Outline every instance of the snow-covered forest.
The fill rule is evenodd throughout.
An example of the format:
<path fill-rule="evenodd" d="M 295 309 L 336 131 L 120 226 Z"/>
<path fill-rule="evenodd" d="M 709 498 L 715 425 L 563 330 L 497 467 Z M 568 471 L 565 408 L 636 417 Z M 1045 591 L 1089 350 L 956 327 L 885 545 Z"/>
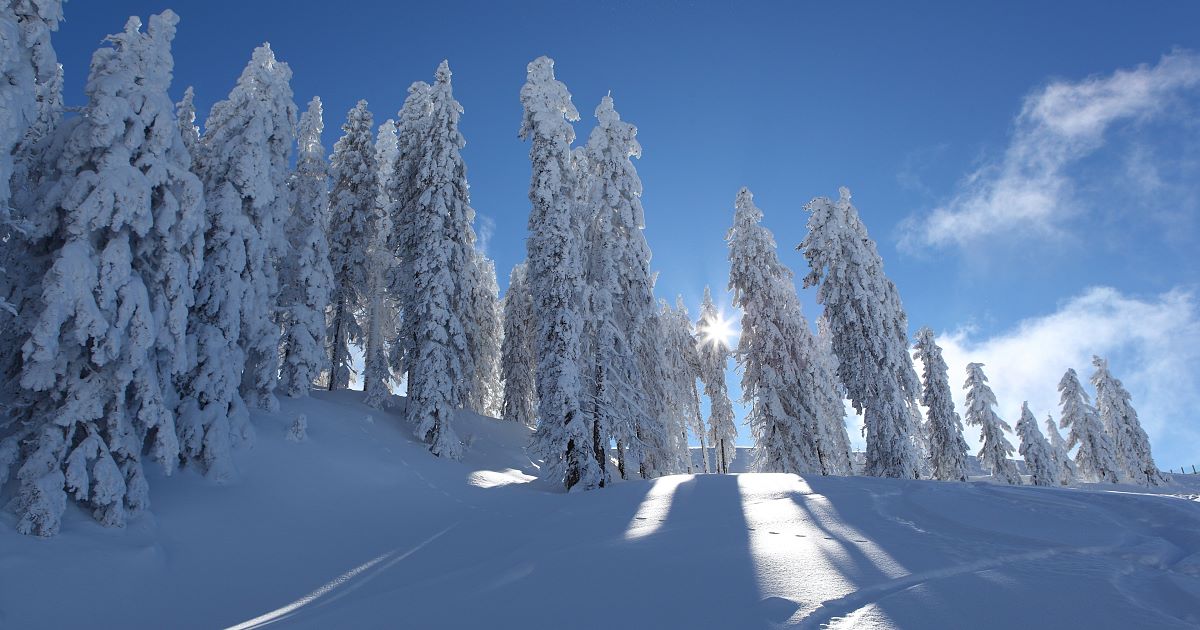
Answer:
<path fill-rule="evenodd" d="M 320 94 L 295 94 L 286 52 L 264 43 L 250 51 L 228 94 L 199 95 L 176 70 L 172 51 L 181 19 L 172 11 L 129 19 L 94 51 L 82 94 L 67 93 L 55 45 L 65 0 L 0 1 L 0 627 L 394 627 L 597 628 L 1196 627 L 1200 611 L 1200 477 L 1160 472 L 1126 379 L 1136 367 L 1098 347 L 1090 365 L 1055 365 L 1061 377 L 1041 383 L 1061 404 L 1003 404 L 1007 368 L 984 356 L 951 362 L 953 337 L 909 316 L 902 294 L 847 187 L 805 192 L 800 229 L 768 229 L 775 202 L 737 185 L 712 206 L 725 208 L 724 250 L 712 253 L 728 283 L 685 295 L 664 287 L 646 230 L 663 216 L 646 200 L 641 141 L 610 92 L 590 110 L 572 99 L 571 68 L 539 55 L 511 87 L 513 146 L 528 148 L 527 225 L 519 264 L 498 269 L 486 246 L 492 230 L 472 205 L 460 104 L 449 60 L 403 82 L 402 103 L 357 101 L 347 112 L 328 112 Z"/>
<path fill-rule="evenodd" d="M 603 488 L 617 481 L 729 470 L 739 433 L 732 402 L 744 404 L 756 471 L 965 481 L 967 456 L 962 424 L 981 430 L 980 462 L 996 483 L 1024 484 L 1013 456 L 1019 451 L 1035 486 L 1095 481 L 1164 484 L 1128 393 L 1099 356 L 1091 379 L 1096 405 L 1071 368 L 1060 382 L 1062 439 L 1048 420 L 1049 443 L 1028 408 L 1020 409 L 1015 448 L 1006 422 L 979 362 L 968 365 L 964 417 L 954 410 L 947 371 L 933 331 L 923 327 L 912 341 L 902 299 L 845 187 L 837 200 L 817 196 L 808 206 L 808 234 L 790 236 L 809 264 L 802 281 L 824 309 L 811 323 L 802 311 L 793 271 L 785 266 L 748 188 L 736 192 L 728 241 L 729 292 L 738 314 L 727 321 L 708 293 L 696 322 L 679 299 L 660 297 L 645 228 L 636 126 L 622 119 L 610 95 L 600 101 L 589 138 L 577 140 L 573 124 L 581 117 L 551 58 L 533 59 L 519 93 L 530 163 L 527 259 L 510 272 L 507 292 L 499 296 L 495 265 L 478 246 L 451 69 L 442 61 L 428 82 L 414 81 L 401 108 L 379 126 L 366 100 L 349 110 L 329 156 L 321 143 L 325 115 L 319 95 L 301 113 L 290 85 L 291 71 L 267 43 L 254 50 L 230 94 L 198 117 L 191 87 L 173 104 L 172 45 L 178 19 L 172 11 L 128 23 L 93 55 L 82 107 L 67 109 L 52 41 L 64 8 L 59 0 L 6 2 L 0 207 L 3 211 L 0 479 L 22 534 L 57 534 L 68 502 L 84 508 L 104 525 L 119 526 L 151 507 L 146 467 L 192 470 L 222 482 L 238 475 L 233 453 L 256 439 L 250 410 L 276 411 L 279 397 L 304 398 L 314 389 L 362 388 L 368 405 L 382 409 L 403 394 L 405 423 L 435 456 L 459 460 L 470 447 L 451 421 L 460 408 L 533 428 L 528 450 L 545 478 L 570 491 Z M 866 452 L 850 451 L 844 400 L 865 420 Z M 743 399 L 729 401 L 726 376 L 735 365 Z M 741 329 L 736 347 L 727 346 L 734 325 Z M 699 463 L 693 462 L 688 444 L 700 445 Z"/>

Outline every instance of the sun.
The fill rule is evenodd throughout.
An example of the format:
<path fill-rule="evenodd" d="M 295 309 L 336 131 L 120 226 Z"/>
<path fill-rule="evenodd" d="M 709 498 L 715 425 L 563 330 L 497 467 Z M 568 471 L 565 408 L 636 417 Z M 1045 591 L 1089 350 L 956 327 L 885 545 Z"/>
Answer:
<path fill-rule="evenodd" d="M 726 347 L 732 347 L 732 340 L 737 334 L 732 322 L 726 319 L 722 313 L 718 313 L 715 318 L 700 330 L 704 342 L 707 343 L 724 345 Z"/>

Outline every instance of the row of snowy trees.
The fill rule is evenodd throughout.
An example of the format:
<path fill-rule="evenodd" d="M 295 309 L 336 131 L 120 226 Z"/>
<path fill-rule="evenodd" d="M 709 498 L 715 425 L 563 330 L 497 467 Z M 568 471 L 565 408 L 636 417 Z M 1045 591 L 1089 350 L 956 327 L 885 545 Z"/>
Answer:
<path fill-rule="evenodd" d="M 304 397 L 318 381 L 333 389 L 348 387 L 353 376 L 352 346 L 365 354 L 362 381 L 367 403 L 382 407 L 394 381 L 408 383 L 407 417 L 435 454 L 456 457 L 462 450 L 449 416 L 462 406 L 495 416 L 502 405 L 500 362 L 503 322 L 493 264 L 477 248 L 458 123 L 462 108 L 453 97 L 448 64 L 439 65 L 433 84 L 414 83 L 396 124 L 389 120 L 377 132 L 365 101 L 352 108 L 328 162 L 321 141 L 323 111 L 316 97 L 300 117 L 290 89 L 291 71 L 265 44 L 257 49 L 228 97 L 214 105 L 200 134 L 190 87 L 176 106 L 168 96 L 174 66 L 170 49 L 178 19 L 171 11 L 150 18 L 147 29 L 134 17 L 94 55 L 79 115 L 64 116 L 61 75 L 48 37 L 62 18 L 61 1 L 19 0 L 0 6 L 0 41 L 4 49 L 2 201 L 1 358 L 0 487 L 15 476 L 18 529 L 43 536 L 57 532 L 68 494 L 107 525 L 119 525 L 149 504 L 144 457 L 171 471 L 188 464 L 221 481 L 235 474 L 231 449 L 254 438 L 249 409 L 277 409 L 276 391 Z"/>

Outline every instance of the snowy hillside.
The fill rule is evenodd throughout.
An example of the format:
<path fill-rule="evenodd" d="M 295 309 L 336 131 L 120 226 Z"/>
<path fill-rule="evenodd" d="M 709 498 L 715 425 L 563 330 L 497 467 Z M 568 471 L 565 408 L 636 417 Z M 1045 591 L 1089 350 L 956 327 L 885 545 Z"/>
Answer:
<path fill-rule="evenodd" d="M 394 409 L 382 413 L 359 403 L 361 392 L 318 393 L 304 404 L 285 399 L 278 414 L 255 413 L 255 456 L 238 455 L 241 480 L 221 488 L 188 470 L 152 481 L 152 510 L 121 528 L 105 528 L 72 503 L 58 538 L 19 536 L 7 511 L 0 536 L 0 628 L 202 628 L 228 627 L 715 628 L 791 627 L 1050 628 L 1182 628 L 1200 625 L 1200 502 L 1129 492 L 995 486 L 991 484 L 760 474 L 681 476 L 622 483 L 606 491 L 566 494 L 534 477 L 538 472 L 523 451 L 529 431 L 517 425 L 460 413 L 453 428 L 470 446 L 462 463 L 432 457 Z M 284 437 L 297 412 L 306 413 L 308 440 L 294 443 Z M 1200 493 L 1196 478 L 1178 477 L 1163 493 Z"/>

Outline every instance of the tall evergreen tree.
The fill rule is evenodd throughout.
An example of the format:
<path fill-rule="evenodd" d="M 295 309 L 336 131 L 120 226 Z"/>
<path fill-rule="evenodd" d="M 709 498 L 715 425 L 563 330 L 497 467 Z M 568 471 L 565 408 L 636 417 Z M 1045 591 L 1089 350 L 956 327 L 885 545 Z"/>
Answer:
<path fill-rule="evenodd" d="M 268 44 L 257 48 L 227 99 L 212 106 L 194 165 L 204 185 L 207 214 L 204 263 L 196 288 L 196 305 L 189 314 L 188 335 L 195 344 L 195 363 L 181 379 L 179 434 L 182 460 L 194 462 L 216 479 L 227 479 L 233 472 L 230 445 L 249 441 L 253 434 L 244 398 L 249 380 L 258 406 L 271 406 L 278 369 L 279 330 L 272 313 L 278 285 L 276 263 L 285 245 L 281 227 L 287 211 L 288 162 L 297 118 L 289 84 L 291 72 L 287 64 L 277 61 Z"/>
<path fill-rule="evenodd" d="M 616 442 L 619 473 L 624 479 L 645 458 L 638 427 L 646 423 L 644 394 L 637 350 L 654 305 L 649 271 L 650 251 L 643 234 L 645 221 L 641 201 L 642 185 L 631 159 L 642 155 L 635 126 L 620 119 L 610 96 L 604 96 L 595 111 L 597 125 L 590 134 L 586 149 L 575 157 L 581 212 L 587 219 L 586 276 L 589 293 L 584 356 L 589 359 L 586 397 L 592 402 L 593 414 L 606 434 Z"/>
<path fill-rule="evenodd" d="M 798 247 L 804 254 L 812 271 L 804 279 L 804 287 L 819 286 L 818 302 L 824 305 L 832 336 L 834 351 L 838 358 L 838 373 L 856 410 L 863 415 L 867 434 L 866 475 L 915 479 L 918 473 L 918 461 L 911 442 L 909 408 L 917 394 L 919 385 L 907 349 L 907 318 L 895 286 L 884 274 L 882 261 L 850 199 L 850 190 L 841 187 L 839 200 L 835 202 L 823 197 L 814 199 L 805 207 L 811 214 L 808 223 L 809 234 Z"/>
<path fill-rule="evenodd" d="M 374 227 L 367 254 L 368 266 L 368 282 L 365 297 L 366 336 L 363 379 L 364 403 L 373 407 L 382 408 L 391 392 L 389 384 L 391 376 L 387 343 L 394 338 L 397 325 L 395 307 L 389 293 L 389 282 L 396 261 L 387 245 L 387 237 L 392 231 L 390 211 L 391 199 L 389 194 L 399 148 L 395 121 L 388 119 L 378 129 L 375 144 L 377 179 Z"/>
<path fill-rule="evenodd" d="M 1046 433 L 1050 444 L 1051 454 L 1057 470 L 1056 476 L 1062 486 L 1068 485 L 1075 479 L 1075 466 L 1068 453 L 1066 443 L 1061 436 L 1057 426 L 1052 417 L 1048 415 L 1045 421 Z"/>
<path fill-rule="evenodd" d="M 1131 396 L 1120 381 L 1109 372 L 1106 360 L 1094 355 L 1092 364 L 1097 368 L 1090 380 L 1096 389 L 1096 409 L 1105 430 L 1112 441 L 1117 462 L 1125 478 L 1140 485 L 1156 486 L 1166 483 L 1166 479 L 1156 466 L 1152 455 L 1148 437 L 1142 428 L 1136 411 L 1131 404 Z"/>
<path fill-rule="evenodd" d="M 177 397 L 171 378 L 187 367 L 186 319 L 203 250 L 203 199 L 200 181 L 189 171 L 190 159 L 176 126 L 168 93 L 173 64 L 170 48 L 178 18 L 170 11 L 152 17 L 145 33 L 138 18 L 130 18 L 123 32 L 108 37 L 110 46 L 96 51 L 85 90 L 89 100 L 80 123 L 72 128 L 61 159 L 62 177 L 55 185 L 56 212 L 66 231 L 43 286 L 40 313 L 23 350 L 22 386 L 39 393 L 25 427 L 16 506 L 19 532 L 48 536 L 57 533 L 67 494 L 91 509 L 96 519 L 109 526 L 123 525 L 128 515 L 149 507 L 148 487 L 141 464 L 142 448 L 169 473 L 178 465 L 179 449 L 172 406 Z"/>
<path fill-rule="evenodd" d="M 1079 447 L 1075 457 L 1076 472 L 1086 481 L 1118 483 L 1120 467 L 1111 441 L 1105 431 L 1097 413 L 1079 382 L 1076 372 L 1069 368 L 1059 383 L 1061 411 L 1060 427 L 1069 430 L 1067 449 Z"/>
<path fill-rule="evenodd" d="M 534 317 L 532 299 L 527 279 L 525 263 L 519 263 L 511 272 L 507 291 L 503 301 L 504 327 L 501 368 L 504 386 L 502 418 L 532 427 L 537 423 L 537 397 L 535 376 L 537 367 L 536 344 L 536 325 Z"/>
<path fill-rule="evenodd" d="M 532 142 L 530 156 L 532 167 L 527 271 L 538 326 L 537 359 L 538 415 L 540 422 L 531 448 L 534 454 L 544 460 L 548 477 L 562 479 L 566 488 L 590 489 L 605 485 L 604 461 L 597 458 L 594 446 L 594 427 L 583 410 L 583 388 L 579 369 L 583 323 L 580 311 L 584 284 L 582 238 L 576 226 L 571 149 L 575 134 L 570 122 L 580 119 L 565 85 L 554 78 L 554 61 L 541 56 L 527 66 L 527 80 L 520 92 L 524 113 L 519 136 Z"/>
<path fill-rule="evenodd" d="M 397 151 L 388 188 L 390 231 L 387 238 L 387 247 L 393 256 L 395 264 L 390 284 L 390 290 L 402 315 L 397 338 L 390 351 L 391 368 L 398 375 L 410 373 L 411 363 L 415 355 L 415 295 L 412 282 L 414 253 L 417 239 L 413 233 L 413 217 L 421 191 L 417 183 L 417 166 L 430 121 L 430 86 L 424 82 L 415 82 L 410 86 L 397 123 Z"/>
<path fill-rule="evenodd" d="M 710 404 L 709 435 L 714 451 L 715 472 L 726 475 L 729 471 L 729 466 L 736 456 L 736 441 L 737 433 L 732 405 L 728 395 L 725 377 L 730 351 L 720 329 L 724 327 L 712 298 L 710 289 L 706 285 L 700 313 L 700 317 L 696 325 L 699 336 L 697 343 L 697 352 L 699 360 L 699 376 Z"/>
<path fill-rule="evenodd" d="M 332 310 L 329 327 L 332 347 L 332 371 L 329 390 L 348 388 L 353 373 L 351 346 L 365 341 L 364 331 L 358 315 L 366 300 L 371 268 L 369 253 L 371 240 L 377 232 L 376 209 L 378 189 L 378 177 L 373 135 L 373 118 L 365 100 L 361 100 L 347 113 L 347 121 L 342 125 L 343 135 L 335 144 L 331 162 L 333 188 L 330 198 L 330 219 L 329 240 L 333 273 L 333 282 L 330 302 Z"/>
<path fill-rule="evenodd" d="M 756 468 L 764 472 L 822 473 L 822 463 L 816 442 L 818 417 L 826 411 L 805 384 L 803 374 L 812 358 L 801 356 L 797 351 L 799 340 L 806 334 L 811 340 L 811 332 L 803 318 L 790 271 L 779 261 L 773 234 L 760 224 L 763 212 L 753 203 L 753 194 L 744 186 L 737 195 L 734 222 L 726 237 L 729 246 L 730 274 L 729 286 L 734 304 L 743 311 L 737 357 L 743 372 L 742 383 L 743 401 L 752 404 L 746 420 L 755 439 Z"/>
<path fill-rule="evenodd" d="M 1053 455 L 1051 447 L 1039 430 L 1036 420 L 1025 402 L 1022 406 L 1021 417 L 1016 426 L 1016 432 L 1020 439 L 1019 451 L 1025 461 L 1030 477 L 1030 484 L 1037 486 L 1059 486 L 1058 467 Z"/>
<path fill-rule="evenodd" d="M 1008 458 L 1014 451 L 1013 447 L 1006 437 L 1005 432 L 1011 431 L 1011 427 L 996 414 L 994 408 L 997 404 L 995 396 L 989 385 L 981 363 L 970 363 L 967 367 L 967 379 L 962 387 L 967 390 L 965 419 L 966 424 L 980 427 L 981 431 L 982 446 L 978 456 L 983 467 L 990 472 L 994 480 L 1001 483 L 1020 485 L 1021 480 L 1013 461 Z"/>
<path fill-rule="evenodd" d="M 455 276 L 467 273 L 473 240 L 468 228 L 474 212 L 470 209 L 465 167 L 460 152 L 465 143 L 457 125 L 462 109 L 453 96 L 448 62 L 443 61 L 437 69 L 435 82 L 430 89 L 430 120 L 416 166 L 416 183 L 421 193 L 413 212 L 413 233 L 417 238 L 413 251 L 412 283 L 416 298 L 411 313 L 415 335 L 413 368 L 408 375 L 407 417 L 416 427 L 416 435 L 429 444 L 431 453 L 455 459 L 461 458 L 462 446 L 452 427 L 452 414 L 463 402 L 465 386 L 473 376 L 472 358 L 462 316 L 465 296 Z"/>
<path fill-rule="evenodd" d="M 319 97 L 313 97 L 306 112 L 301 116 L 298 132 L 298 156 L 296 169 L 290 181 L 292 215 L 287 220 L 286 228 L 291 254 L 283 260 L 283 286 L 280 296 L 283 330 L 281 344 L 280 386 L 289 397 L 306 396 L 327 365 L 326 338 L 326 316 L 332 280 L 329 243 L 327 239 L 328 219 L 329 172 L 320 136 L 323 129 L 322 106 Z"/>
<path fill-rule="evenodd" d="M 695 432 L 697 422 L 702 423 L 695 385 L 697 376 L 693 369 L 694 364 L 688 357 L 694 351 L 695 341 L 690 330 L 690 320 L 680 300 L 673 309 L 664 299 L 661 303 L 659 318 L 660 327 L 659 346 L 663 358 L 664 376 L 664 403 L 662 421 L 666 428 L 668 438 L 664 461 L 673 473 L 693 473 L 694 469 L 690 455 L 688 435 L 689 429 Z"/>
<path fill-rule="evenodd" d="M 942 356 L 942 350 L 936 343 L 933 331 L 927 327 L 923 327 L 918 331 L 914 351 L 914 358 L 922 363 L 923 388 L 919 402 L 927 408 L 931 462 L 931 473 L 934 479 L 946 481 L 965 481 L 968 447 L 962 435 L 962 425 L 959 416 L 954 407 L 948 376 L 948 368 Z"/>
<path fill-rule="evenodd" d="M 196 111 L 194 101 L 194 88 L 190 86 L 185 89 L 183 97 L 176 105 L 176 116 L 182 138 L 190 156 L 194 159 L 198 153 L 200 138 L 200 131 L 196 123 Z"/>
<path fill-rule="evenodd" d="M 838 361 L 833 351 L 832 338 L 827 318 L 822 316 L 817 319 L 818 334 L 815 340 L 816 346 L 813 355 L 819 370 L 814 377 L 819 394 L 818 398 L 826 410 L 822 417 L 820 426 L 822 437 L 819 443 L 823 445 L 823 461 L 828 468 L 827 474 L 844 475 L 854 475 L 853 465 L 850 456 L 850 444 L 845 422 L 846 413 L 844 404 L 845 388 L 837 376 Z"/>

